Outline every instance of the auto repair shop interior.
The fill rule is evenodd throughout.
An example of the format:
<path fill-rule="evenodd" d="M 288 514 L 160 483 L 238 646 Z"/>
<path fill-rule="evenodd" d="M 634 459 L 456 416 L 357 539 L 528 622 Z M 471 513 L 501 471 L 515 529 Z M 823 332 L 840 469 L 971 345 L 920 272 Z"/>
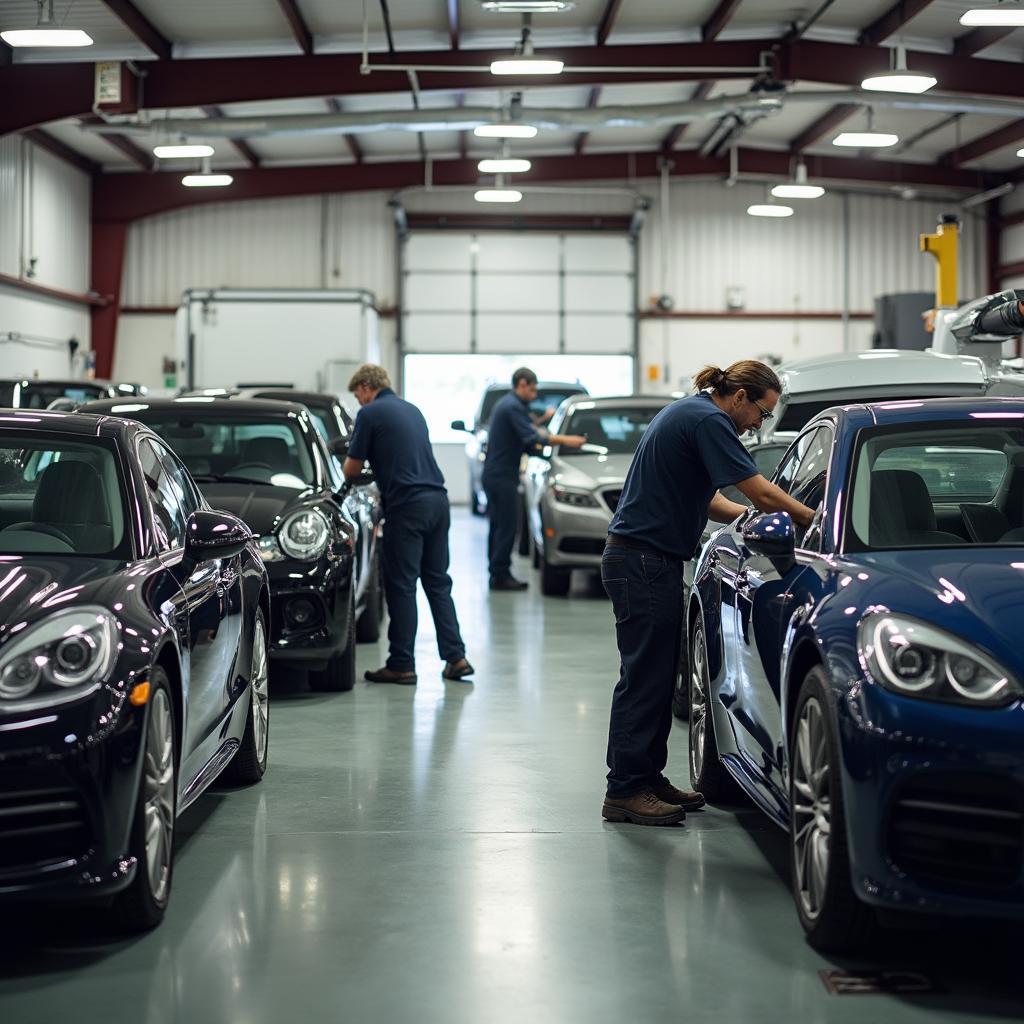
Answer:
<path fill-rule="evenodd" d="M 0 0 L 0 1019 L 4 1022 L 338 1021 L 431 1024 L 1019 1020 L 1024 1014 L 1024 647 L 1024 0 Z M 669 748 L 630 776 L 611 743 L 643 745 L 620 715 L 641 690 Z M 711 373 L 753 359 L 766 387 Z M 712 443 L 749 471 L 716 476 Z M 663 440 L 687 437 L 683 464 Z"/>

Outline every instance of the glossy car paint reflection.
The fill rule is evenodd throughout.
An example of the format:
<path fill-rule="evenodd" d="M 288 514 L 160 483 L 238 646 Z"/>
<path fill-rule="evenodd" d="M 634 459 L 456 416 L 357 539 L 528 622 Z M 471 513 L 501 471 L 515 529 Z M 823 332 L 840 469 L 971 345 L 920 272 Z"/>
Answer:
<path fill-rule="evenodd" d="M 51 616 L 81 608 L 101 608 L 116 625 L 117 651 L 112 670 L 94 690 L 63 703 L 45 698 L 0 700 L 0 805 L 8 812 L 0 821 L 0 895 L 64 898 L 117 892 L 131 881 L 138 865 L 129 852 L 129 834 L 142 771 L 140 751 L 148 705 L 130 699 L 134 688 L 160 666 L 169 679 L 178 735 L 177 809 L 182 812 L 214 780 L 240 746 L 248 713 L 253 631 L 257 613 L 269 614 L 267 577 L 253 544 L 243 544 L 240 552 L 199 562 L 167 542 L 155 515 L 138 457 L 139 444 L 154 436 L 142 426 L 124 420 L 72 414 L 23 412 L 1 417 L 0 436 L 11 438 L 91 439 L 111 446 L 117 455 L 126 526 L 128 558 L 82 555 L 0 554 L 0 663 L 12 643 Z M 23 859 L 14 852 L 15 837 L 5 834 L 5 824 L 18 824 L 30 793 L 37 803 L 50 803 L 54 829 L 37 831 Z M 195 491 L 196 509 L 189 523 L 209 508 Z M 230 518 L 219 514 L 213 521 L 230 526 Z M 251 537 L 236 519 L 239 538 Z"/>
<path fill-rule="evenodd" d="M 1024 917 L 1024 877 L 1019 867 L 1024 821 L 1024 710 L 1018 700 L 1001 707 L 969 707 L 895 693 L 879 684 L 865 665 L 858 644 L 858 622 L 878 608 L 936 625 L 1024 678 L 1019 636 L 1024 606 L 1024 547 L 971 545 L 860 551 L 850 545 L 846 498 L 859 434 L 871 428 L 955 423 L 966 428 L 995 419 L 1018 427 L 1024 408 L 1020 400 L 949 400 L 849 407 L 824 413 L 803 432 L 820 440 L 820 469 L 796 496 L 822 508 L 818 519 L 801 541 L 794 561 L 757 553 L 742 530 L 757 518 L 754 511 L 714 537 L 700 558 L 688 609 L 689 636 L 700 619 L 709 642 L 710 709 L 721 762 L 763 811 L 784 828 L 790 827 L 789 759 L 796 699 L 807 673 L 817 665 L 826 670 L 838 742 L 852 885 L 859 900 L 881 906 L 968 915 Z M 999 881 L 979 853 L 993 844 L 1005 854 L 1009 868 Z M 943 875 L 941 856 L 964 859 L 959 869 Z M 1010 833 L 988 839 L 986 830 L 1005 824 Z M 936 824 L 921 817 L 936 812 Z M 776 476 L 785 475 L 789 455 Z"/>

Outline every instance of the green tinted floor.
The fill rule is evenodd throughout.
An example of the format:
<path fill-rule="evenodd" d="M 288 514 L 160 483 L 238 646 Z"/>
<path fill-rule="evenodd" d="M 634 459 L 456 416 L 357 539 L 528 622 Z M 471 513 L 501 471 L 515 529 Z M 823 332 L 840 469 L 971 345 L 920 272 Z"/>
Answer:
<path fill-rule="evenodd" d="M 311 695 L 290 680 L 273 690 L 270 767 L 263 784 L 247 790 L 209 792 L 181 819 L 173 899 L 165 922 L 155 932 L 128 942 L 109 933 L 91 913 L 6 909 L 0 922 L 0 1023 L 103 1021 L 107 1024 L 338 1022 L 453 1024 L 656 1022 L 979 1021 L 1024 1016 L 1019 974 L 1021 934 L 992 928 L 908 930 L 887 936 L 869 960 L 843 966 L 924 970 L 942 983 L 939 995 L 828 995 L 818 971 L 837 967 L 803 943 L 786 885 L 785 837 L 753 810 L 707 810 L 675 830 L 606 825 L 599 816 L 607 709 L 617 667 L 609 606 L 579 574 L 570 600 L 540 598 L 534 577 L 529 594 L 488 594 L 483 566 L 484 523 L 457 514 L 452 536 L 456 599 L 477 676 L 475 685 L 442 682 L 428 618 L 418 639 L 419 687 L 357 685 L 353 694 Z M 685 729 L 674 734 L 670 777 L 686 781 Z M 360 647 L 360 671 L 381 663 L 383 648 Z"/>

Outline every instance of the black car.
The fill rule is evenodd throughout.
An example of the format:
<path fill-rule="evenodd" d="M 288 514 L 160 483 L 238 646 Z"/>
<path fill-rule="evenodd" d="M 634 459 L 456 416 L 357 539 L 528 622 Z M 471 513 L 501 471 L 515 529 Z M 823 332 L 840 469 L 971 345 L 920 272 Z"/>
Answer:
<path fill-rule="evenodd" d="M 211 504 L 237 514 L 258 535 L 260 552 L 269 574 L 272 597 L 269 648 L 271 659 L 308 671 L 311 688 L 323 690 L 351 690 L 355 680 L 355 593 L 354 554 L 356 525 L 344 506 L 348 489 L 305 407 L 278 401 L 221 401 L 207 395 L 168 399 L 95 402 L 84 407 L 91 412 L 105 412 L 142 421 L 164 439 L 181 458 Z"/>
<path fill-rule="evenodd" d="M 118 396 L 118 387 L 106 381 L 90 380 L 68 380 L 25 378 L 0 378 L 0 407 L 42 409 L 49 408 L 56 400 L 68 400 L 78 404 L 94 400 Z"/>
<path fill-rule="evenodd" d="M 258 782 L 266 768 L 268 727 L 266 627 L 270 612 L 268 580 L 252 532 L 236 516 L 212 510 L 176 456 L 147 428 L 123 419 L 89 415 L 22 411 L 6 413 L 0 423 L 0 899 L 114 898 L 124 924 L 133 929 L 152 927 L 162 918 L 170 895 L 176 817 L 223 773 L 238 782 Z"/>

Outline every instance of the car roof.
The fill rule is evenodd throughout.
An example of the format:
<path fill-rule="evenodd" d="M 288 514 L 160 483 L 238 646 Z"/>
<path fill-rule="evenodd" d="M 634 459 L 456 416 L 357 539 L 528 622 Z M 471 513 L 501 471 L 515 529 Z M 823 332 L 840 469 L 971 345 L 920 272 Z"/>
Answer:
<path fill-rule="evenodd" d="M 824 417 L 842 419 L 855 428 L 895 425 L 903 423 L 952 421 L 959 420 L 982 424 L 986 422 L 995 423 L 1002 419 L 1012 422 L 1024 421 L 1024 398 L 1008 397 L 978 397 L 974 398 L 943 398 L 865 403 L 852 403 L 825 410 L 808 423 L 807 428 Z"/>
<path fill-rule="evenodd" d="M 60 432 L 77 434 L 85 436 L 119 436 L 140 429 L 139 425 L 123 418 L 85 413 L 78 411 L 69 412 L 46 410 L 12 409 L 1 409 L 0 414 L 0 435 L 6 429 L 23 429 L 44 432 Z"/>
<path fill-rule="evenodd" d="M 242 388 L 229 396 L 233 401 L 244 400 L 261 400 L 285 401 L 292 399 L 299 404 L 306 404 L 311 401 L 328 402 L 341 405 L 341 399 L 334 393 L 299 390 L 288 388 L 257 388 Z"/>
<path fill-rule="evenodd" d="M 64 387 L 71 387 L 92 386 L 102 388 L 108 388 L 112 386 L 110 381 L 93 379 L 47 378 L 9 376 L 0 378 L 0 383 L 5 383 L 27 385 L 56 385 Z"/>
<path fill-rule="evenodd" d="M 784 394 L 790 397 L 812 393 L 835 391 L 849 392 L 858 388 L 903 387 L 927 387 L 943 384 L 975 385 L 980 390 L 986 385 L 987 377 L 983 363 L 978 357 L 942 354 L 926 351 L 916 351 L 879 349 L 862 352 L 825 355 L 783 365 L 778 371 Z"/>
<path fill-rule="evenodd" d="M 257 413 L 278 417 L 290 414 L 307 414 L 306 407 L 298 403 L 281 401 L 275 399 L 222 401 L 211 397 L 188 397 L 153 399 L 135 396 L 127 398 L 107 399 L 84 403 L 82 409 L 87 412 L 131 417 L 132 412 L 155 411 L 173 411 L 200 413 L 203 408 L 215 409 L 217 419 Z"/>
<path fill-rule="evenodd" d="M 592 405 L 596 407 L 617 407 L 626 405 L 639 406 L 661 406 L 669 404 L 677 400 L 669 395 L 649 395 L 638 394 L 618 396 L 609 396 L 593 397 L 585 394 L 571 396 L 564 401 L 567 411 L 582 404 Z"/>

